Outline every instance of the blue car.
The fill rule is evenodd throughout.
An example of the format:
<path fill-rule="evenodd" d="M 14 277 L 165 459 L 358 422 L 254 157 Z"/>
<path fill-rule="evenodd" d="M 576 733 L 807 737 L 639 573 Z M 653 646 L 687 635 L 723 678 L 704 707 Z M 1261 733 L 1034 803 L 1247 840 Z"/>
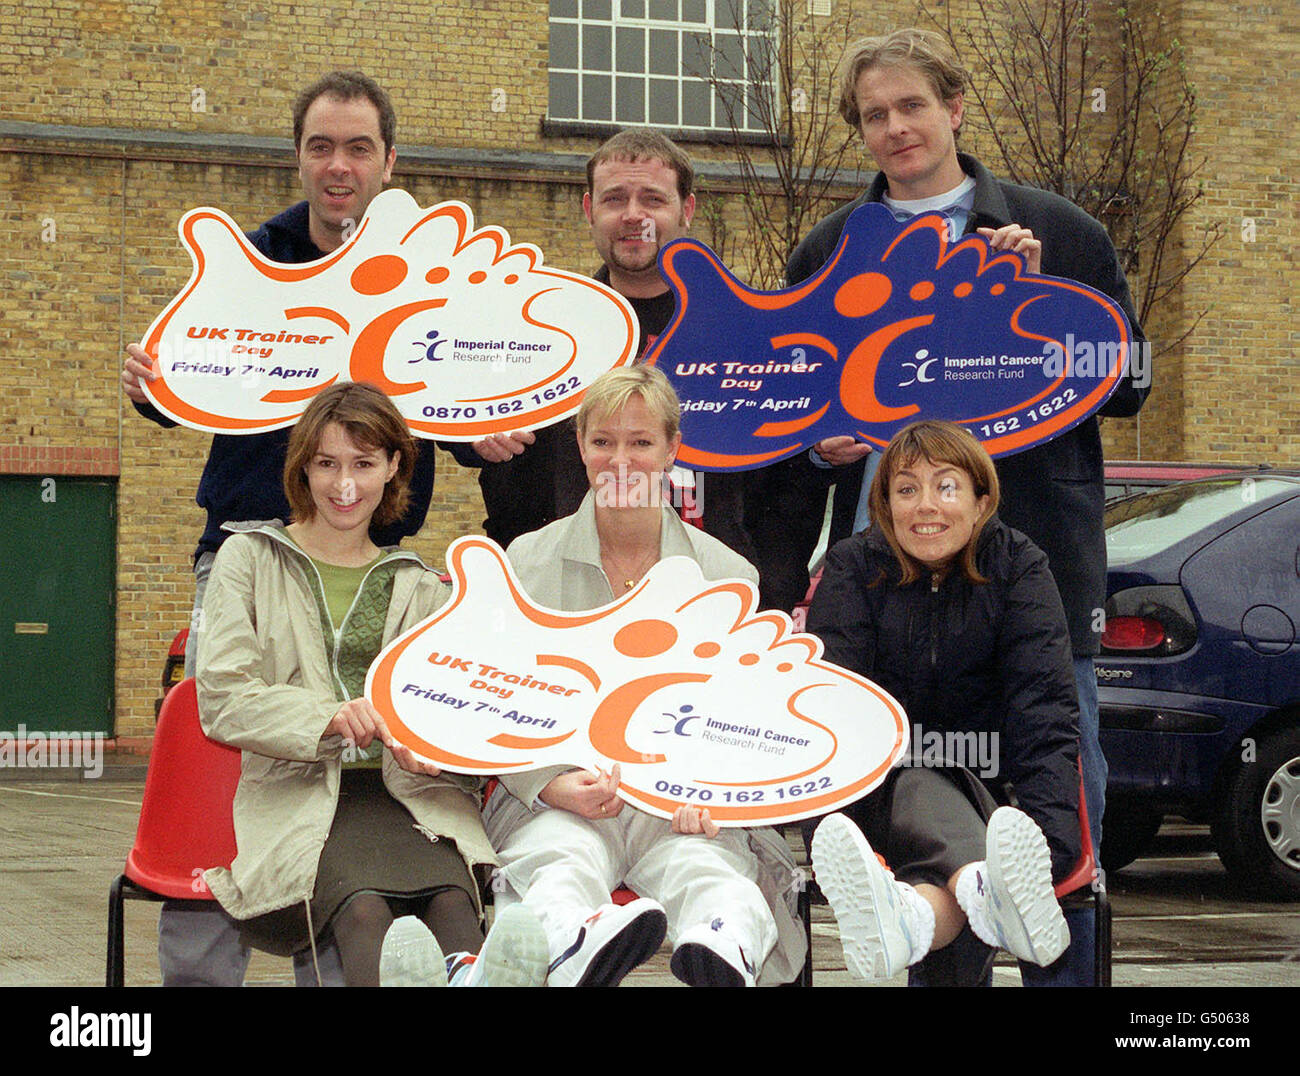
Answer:
<path fill-rule="evenodd" d="M 1215 849 L 1230 874 L 1251 894 L 1300 899 L 1300 526 L 1300 471 L 1272 470 L 1186 482 L 1111 503 L 1106 511 L 1108 578 L 1102 653 L 1097 659 L 1102 745 L 1111 767 L 1101 861 L 1107 870 L 1118 870 L 1140 854 L 1167 813 L 1210 823 Z"/>

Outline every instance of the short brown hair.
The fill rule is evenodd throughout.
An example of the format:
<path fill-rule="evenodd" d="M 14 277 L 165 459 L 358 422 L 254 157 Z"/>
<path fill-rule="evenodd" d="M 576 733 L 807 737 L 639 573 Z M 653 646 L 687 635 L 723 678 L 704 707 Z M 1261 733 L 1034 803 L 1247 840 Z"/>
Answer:
<path fill-rule="evenodd" d="M 404 517 L 409 499 L 409 486 L 418 449 L 405 420 L 387 395 L 369 383 L 343 382 L 329 386 L 314 397 L 292 431 L 287 448 L 283 482 L 293 519 L 299 522 L 310 521 L 316 513 L 305 470 L 319 448 L 326 426 L 337 422 L 356 444 L 370 451 L 382 451 L 390 461 L 395 452 L 400 453 L 397 471 L 388 482 L 371 521 L 373 525 L 387 526 Z"/>
<path fill-rule="evenodd" d="M 662 422 L 667 437 L 670 441 L 678 433 L 680 424 L 680 404 L 675 390 L 665 375 L 657 367 L 638 364 L 616 368 L 601 375 L 587 388 L 575 421 L 579 441 L 583 438 L 591 420 L 615 414 L 622 410 L 634 395 L 641 398 L 652 418 Z"/>
<path fill-rule="evenodd" d="M 953 423 L 938 421 L 922 421 L 911 424 L 896 434 L 884 451 L 870 488 L 868 501 L 871 521 L 883 534 L 895 555 L 902 571 L 901 586 L 920 578 L 922 566 L 901 547 L 894 530 L 889 501 L 891 482 L 898 472 L 923 458 L 932 465 L 945 464 L 962 469 L 971 480 L 975 497 L 988 496 L 988 503 L 973 529 L 970 539 L 961 555 L 961 563 L 967 578 L 976 583 L 988 582 L 976 569 L 975 558 L 979 539 L 984 527 L 996 512 L 1000 499 L 1000 486 L 995 466 L 987 451 L 967 430 Z"/>
<path fill-rule="evenodd" d="M 856 96 L 857 83 L 863 72 L 877 66 L 910 66 L 919 70 L 928 80 L 941 101 L 946 102 L 963 93 L 970 81 L 968 73 L 945 38 L 936 32 L 908 27 L 886 35 L 861 39 L 849 45 L 840 63 L 841 85 L 839 107 L 840 114 L 855 131 L 860 130 L 860 113 Z"/>
<path fill-rule="evenodd" d="M 594 173 L 597 166 L 608 161 L 658 160 L 674 171 L 680 200 L 684 203 L 693 191 L 694 168 L 689 156 L 673 142 L 658 132 L 642 128 L 628 128 L 609 138 L 587 161 L 587 193 L 594 192 Z"/>
<path fill-rule="evenodd" d="M 322 77 L 301 92 L 296 99 L 293 108 L 293 134 L 295 150 L 300 150 L 305 116 L 311 105 L 320 97 L 327 94 L 348 102 L 360 97 L 366 97 L 377 110 L 385 158 L 395 145 L 395 111 L 389 96 L 373 79 L 361 72 L 334 71 Z"/>

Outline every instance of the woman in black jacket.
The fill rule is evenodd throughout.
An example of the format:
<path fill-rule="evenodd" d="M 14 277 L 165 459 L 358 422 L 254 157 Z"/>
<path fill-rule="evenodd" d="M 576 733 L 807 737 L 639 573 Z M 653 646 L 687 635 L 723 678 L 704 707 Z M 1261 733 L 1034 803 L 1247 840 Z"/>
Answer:
<path fill-rule="evenodd" d="M 1043 966 L 1058 958 L 1070 938 L 1050 883 L 1067 875 L 1079 857 L 1077 701 L 1065 615 L 1044 555 L 1028 538 L 997 521 L 998 483 L 992 459 L 968 432 L 950 423 L 920 422 L 901 430 L 885 451 L 869 495 L 872 527 L 834 546 L 808 616 L 808 629 L 822 638 L 826 658 L 876 682 L 902 702 L 913 724 L 912 755 L 872 796 L 822 823 L 812 848 L 819 881 L 835 908 L 850 969 L 867 978 L 888 977 L 955 941 L 967 923 L 981 941 Z M 1021 810 L 994 807 L 1009 782 Z M 880 850 L 893 873 L 882 867 L 872 848 Z"/>

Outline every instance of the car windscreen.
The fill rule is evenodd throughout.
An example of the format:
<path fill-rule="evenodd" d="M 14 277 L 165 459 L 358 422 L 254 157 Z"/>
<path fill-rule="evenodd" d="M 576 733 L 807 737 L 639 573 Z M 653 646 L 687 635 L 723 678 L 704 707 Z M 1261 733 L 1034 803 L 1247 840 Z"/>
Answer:
<path fill-rule="evenodd" d="M 1162 552 L 1203 528 L 1249 504 L 1261 501 L 1283 492 L 1294 492 L 1300 487 L 1295 480 L 1279 477 L 1254 477 L 1224 476 L 1219 478 L 1169 486 L 1147 494 L 1130 498 L 1108 506 L 1105 513 L 1107 559 L 1111 567 L 1127 564 Z"/>

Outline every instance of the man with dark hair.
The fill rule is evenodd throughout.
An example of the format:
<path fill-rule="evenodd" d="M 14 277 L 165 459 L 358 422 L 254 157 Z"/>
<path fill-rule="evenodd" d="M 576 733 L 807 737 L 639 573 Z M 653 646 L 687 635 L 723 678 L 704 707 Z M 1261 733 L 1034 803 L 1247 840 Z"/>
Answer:
<path fill-rule="evenodd" d="M 287 263 L 313 262 L 341 246 L 353 232 L 372 201 L 390 179 L 396 156 L 394 111 L 387 95 L 373 80 L 358 72 L 331 72 L 298 96 L 293 111 L 295 148 L 305 200 L 276 215 L 247 236 L 254 247 L 272 261 Z M 286 428 L 256 435 L 214 435 L 196 497 L 208 518 L 194 555 L 195 599 L 186 652 L 186 676 L 194 676 L 202 635 L 202 603 L 216 551 L 227 536 L 222 525 L 231 521 L 289 519 L 289 508 L 283 488 L 285 452 L 291 430 Z M 164 902 L 160 923 L 159 953 L 164 985 L 241 985 L 249 956 L 234 927 L 215 902 Z M 435 480 L 435 453 L 430 446 L 417 454 L 408 510 L 397 523 L 371 529 L 373 541 L 387 547 L 417 533 L 424 524 Z M 155 379 L 150 356 L 132 343 L 121 375 L 124 392 L 141 414 L 165 428 L 177 426 L 149 402 L 139 382 Z M 478 462 L 469 446 L 457 446 L 453 453 L 462 463 Z M 298 981 L 314 981 L 309 963 L 294 963 Z M 325 967 L 327 978 L 336 959 Z M 333 957 L 332 945 L 323 955 Z"/>
<path fill-rule="evenodd" d="M 951 239 L 977 231 L 994 249 L 1020 253 L 1028 271 L 1078 280 L 1119 302 L 1129 317 L 1138 356 L 1144 339 L 1115 249 L 1101 224 L 1059 195 L 997 179 L 977 159 L 956 150 L 968 76 L 945 40 L 932 32 L 908 29 L 851 44 L 841 65 L 840 110 L 881 169 L 864 194 L 819 222 L 794 252 L 787 267 L 787 284 L 795 285 L 813 276 L 835 249 L 849 214 L 865 202 L 882 202 L 900 221 L 927 211 L 947 215 Z M 1002 489 L 1001 520 L 1031 538 L 1046 554 L 1068 618 L 1080 706 L 1080 747 L 1087 807 L 1094 843 L 1099 849 L 1107 766 L 1100 750 L 1094 655 L 1098 652 L 1106 575 L 1102 454 L 1098 422 L 1090 418 L 1050 442 L 996 461 Z M 820 531 L 829 483 L 837 483 L 831 543 L 867 526 L 866 495 L 875 461 L 870 446 L 851 437 L 834 437 L 765 472 L 749 504 L 761 571 L 771 559 L 806 581 L 806 568 Z M 1137 413 L 1149 392 L 1150 371 L 1145 362 L 1131 362 L 1101 414 L 1123 418 Z M 1072 945 L 1064 975 L 1084 978 L 1083 959 L 1092 947 Z M 1071 931 L 1090 929 L 1091 919 L 1070 916 Z"/>
<path fill-rule="evenodd" d="M 367 98 L 376 110 L 380 136 L 385 157 L 395 151 L 396 114 L 390 98 L 380 85 L 364 73 L 336 71 L 325 75 L 302 91 L 295 100 L 292 113 L 295 151 L 301 147 L 307 111 L 324 94 L 346 102 L 363 97 Z"/>
<path fill-rule="evenodd" d="M 654 131 L 630 128 L 608 139 L 587 162 L 587 187 L 582 204 L 594 245 L 604 263 L 594 276 L 624 296 L 634 309 L 641 329 L 640 357 L 667 326 L 675 311 L 675 298 L 658 270 L 658 254 L 663 245 L 686 234 L 695 211 L 694 171 L 689 157 L 669 139 Z M 573 422 L 568 420 L 538 430 L 496 437 L 476 444 L 485 459 L 497 459 L 480 470 L 480 484 L 487 513 L 484 528 L 488 536 L 505 547 L 515 538 L 575 512 L 590 486 L 577 447 Z M 697 475 L 674 468 L 674 478 L 694 485 L 694 495 L 684 494 L 685 516 L 752 562 L 754 553 L 743 524 L 744 475 L 720 474 Z"/>

